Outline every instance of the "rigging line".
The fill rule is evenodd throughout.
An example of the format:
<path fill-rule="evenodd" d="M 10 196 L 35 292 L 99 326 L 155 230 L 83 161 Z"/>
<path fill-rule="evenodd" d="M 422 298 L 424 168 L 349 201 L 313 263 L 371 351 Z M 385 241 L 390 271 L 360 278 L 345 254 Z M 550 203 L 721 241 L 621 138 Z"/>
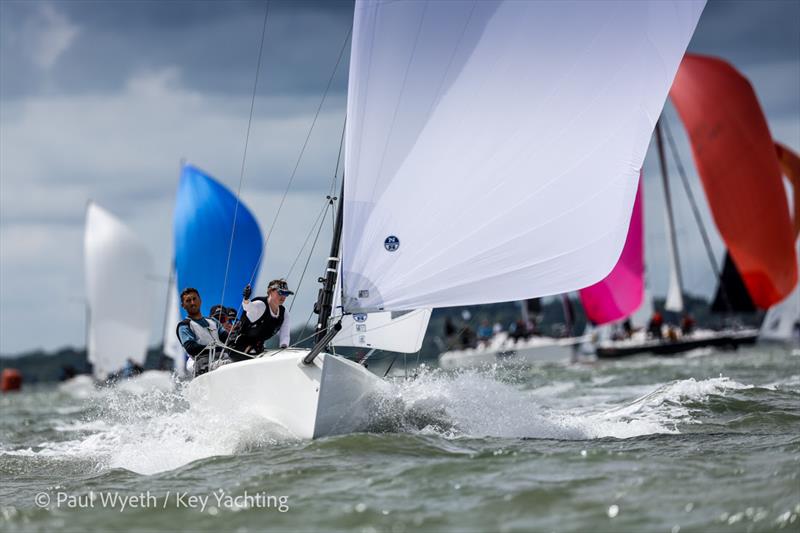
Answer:
<path fill-rule="evenodd" d="M 395 355 L 394 357 L 387 368 L 383 376 L 383 378 L 386 378 L 389 373 L 390 372 L 399 353 L 395 353 Z"/>
<path fill-rule="evenodd" d="M 304 325 L 300 335 L 301 339 L 297 341 L 291 346 L 298 346 L 302 342 L 308 339 L 310 339 L 316 336 L 317 332 L 313 333 L 307 337 L 303 337 L 307 328 L 313 317 L 314 311 L 312 310 L 307 319 Z"/>
<path fill-rule="evenodd" d="M 718 280 L 720 279 L 720 272 L 715 259 L 708 234 L 703 223 L 697 203 L 691 191 L 684 167 L 678 153 L 676 144 L 669 127 L 668 121 L 665 119 L 663 123 L 672 154 L 678 170 L 679 175 L 685 191 L 690 201 L 694 218 L 702 237 L 707 255 L 713 271 Z M 721 291 L 726 302 L 726 306 L 730 309 L 730 303 L 724 285 L 720 282 Z"/>
<path fill-rule="evenodd" d="M 341 133 L 340 143 L 335 170 L 331 184 L 330 195 L 331 196 L 335 195 L 337 180 L 338 182 L 338 176 L 343 149 L 345 137 L 347 120 L 346 112 L 343 123 L 342 135 Z"/>
<path fill-rule="evenodd" d="M 323 217 L 325 212 L 328 207 L 329 203 L 329 199 L 327 197 L 322 208 L 318 214 L 308 233 L 290 268 L 286 275 L 286 279 L 289 279 L 309 240 L 314 233 L 314 230 L 319 222 L 321 217 Z"/>
<path fill-rule="evenodd" d="M 268 243 L 276 223 L 294 179 L 316 123 L 331 86 L 336 74 L 348 42 L 352 32 L 352 25 L 351 25 L 342 44 L 337 60 L 321 99 L 302 147 L 281 200 L 266 237 L 262 249 L 262 254 Z"/>
<path fill-rule="evenodd" d="M 236 197 L 236 201 L 227 256 L 225 272 L 220 301 L 223 305 L 229 270 L 235 233 L 236 223 L 240 203 L 240 197 L 245 171 L 246 158 L 254 110 L 254 105 L 257 92 L 257 88 L 262 59 L 265 36 L 270 4 L 267 0 L 266 5 L 258 56 L 256 72 L 253 88 L 250 108 L 240 172 L 240 177 Z"/>
<path fill-rule="evenodd" d="M 321 231 L 324 225 L 324 215 L 323 219 L 318 228 L 317 233 L 313 242 L 307 259 L 302 273 L 299 281 L 297 287 L 298 293 L 301 286 L 309 264 L 312 257 L 317 242 L 321 233 Z M 290 305 L 289 312 L 291 310 L 296 299 L 295 297 Z M 330 200 L 327 205 L 330 206 Z"/>
<path fill-rule="evenodd" d="M 308 241 L 313 233 L 313 231 L 326 209 L 330 204 L 331 200 L 334 196 L 334 193 L 338 177 L 339 168 L 340 164 L 344 139 L 346 123 L 346 114 L 343 127 L 334 175 L 331 181 L 331 186 L 329 194 L 326 199 L 322 209 L 317 217 L 308 234 L 289 271 L 286 276 L 287 280 L 290 277 Z"/>

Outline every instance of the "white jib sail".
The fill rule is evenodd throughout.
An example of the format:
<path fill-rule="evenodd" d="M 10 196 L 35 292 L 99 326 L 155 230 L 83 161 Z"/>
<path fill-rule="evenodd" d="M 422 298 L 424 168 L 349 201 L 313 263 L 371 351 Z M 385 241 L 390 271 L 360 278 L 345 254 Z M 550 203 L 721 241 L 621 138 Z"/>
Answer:
<path fill-rule="evenodd" d="M 181 319 L 179 308 L 179 297 L 176 276 L 173 274 L 170 278 L 170 282 L 168 288 L 168 302 L 164 324 L 163 341 L 162 351 L 167 356 L 173 359 L 175 372 L 182 377 L 186 372 L 186 358 L 185 353 L 176 333 L 177 326 Z"/>
<path fill-rule="evenodd" d="M 359 347 L 384 350 L 405 353 L 414 353 L 420 350 L 431 314 L 430 308 L 411 311 L 363 313 L 342 316 L 342 329 L 330 344 L 337 346 Z"/>
<path fill-rule="evenodd" d="M 88 359 L 93 364 L 95 376 L 102 379 L 124 367 L 128 359 L 142 365 L 145 359 L 154 303 L 152 285 L 146 276 L 153 272 L 151 255 L 141 240 L 118 219 L 97 205 L 90 203 L 87 210 L 84 244 L 84 252 L 86 287 L 91 319 L 88 331 Z"/>
<path fill-rule="evenodd" d="M 783 300 L 769 309 L 764 318 L 759 334 L 760 339 L 780 342 L 791 342 L 800 343 L 800 330 L 796 329 L 800 326 L 800 283 L 798 283 L 790 294 Z M 798 241 L 797 247 L 798 255 L 800 255 L 800 241 Z"/>
<path fill-rule="evenodd" d="M 413 309 L 516 300 L 576 290 L 600 280 L 612 269 L 622 250 L 635 197 L 639 168 L 679 63 L 704 6 L 704 1 L 582 2 L 513 1 L 481 2 L 455 0 L 444 2 L 356 2 L 348 97 L 342 260 L 346 312 Z"/>
<path fill-rule="evenodd" d="M 411 311 L 360 313 L 346 315 L 342 316 L 341 297 L 341 287 L 338 282 L 334 292 L 334 314 L 331 318 L 331 323 L 342 320 L 342 329 L 334 338 L 330 344 L 334 346 L 345 347 L 355 347 L 384 350 L 405 353 L 414 353 L 420 351 L 431 315 L 432 309 L 420 309 Z M 337 278 L 341 281 L 341 269 Z"/>

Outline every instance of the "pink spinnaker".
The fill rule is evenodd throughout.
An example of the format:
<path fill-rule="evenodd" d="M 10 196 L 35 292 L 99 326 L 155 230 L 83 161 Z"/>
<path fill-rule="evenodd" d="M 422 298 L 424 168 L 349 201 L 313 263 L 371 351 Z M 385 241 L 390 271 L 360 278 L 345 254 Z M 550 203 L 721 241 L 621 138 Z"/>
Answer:
<path fill-rule="evenodd" d="M 580 290 L 580 298 L 588 319 L 597 326 L 620 320 L 633 314 L 642 303 L 644 291 L 644 267 L 642 197 L 642 178 L 640 172 L 640 179 L 627 236 L 620 258 L 611 272 L 602 280 L 593 285 Z"/>

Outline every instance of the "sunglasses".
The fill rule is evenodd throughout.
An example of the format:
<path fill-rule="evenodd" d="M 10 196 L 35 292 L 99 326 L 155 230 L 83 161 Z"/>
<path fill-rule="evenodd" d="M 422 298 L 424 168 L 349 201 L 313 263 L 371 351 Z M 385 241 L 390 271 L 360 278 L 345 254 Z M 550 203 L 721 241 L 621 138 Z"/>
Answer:
<path fill-rule="evenodd" d="M 291 291 L 283 289 L 277 289 L 277 291 L 280 296 L 287 297 L 291 295 L 292 293 Z"/>

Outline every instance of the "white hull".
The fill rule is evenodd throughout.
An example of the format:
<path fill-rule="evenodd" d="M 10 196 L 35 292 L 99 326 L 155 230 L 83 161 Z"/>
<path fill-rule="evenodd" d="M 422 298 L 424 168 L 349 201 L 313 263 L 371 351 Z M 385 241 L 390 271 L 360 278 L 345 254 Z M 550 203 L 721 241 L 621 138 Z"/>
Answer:
<path fill-rule="evenodd" d="M 290 349 L 270 352 L 260 358 L 226 365 L 194 379 L 187 387 L 186 394 L 193 406 L 210 410 L 222 417 L 229 415 L 233 409 L 238 414 L 246 413 L 281 425 L 296 437 L 306 439 L 363 431 L 368 428 L 375 399 L 386 383 L 357 363 L 332 355 L 321 353 L 310 366 L 301 362 L 309 350 Z"/>
<path fill-rule="evenodd" d="M 559 338 L 534 336 L 527 340 L 514 341 L 503 334 L 495 338 L 487 345 L 482 345 L 475 349 L 453 350 L 439 354 L 439 366 L 445 369 L 451 369 L 481 366 L 507 360 L 525 364 L 570 362 L 586 337 L 571 337 Z"/>

